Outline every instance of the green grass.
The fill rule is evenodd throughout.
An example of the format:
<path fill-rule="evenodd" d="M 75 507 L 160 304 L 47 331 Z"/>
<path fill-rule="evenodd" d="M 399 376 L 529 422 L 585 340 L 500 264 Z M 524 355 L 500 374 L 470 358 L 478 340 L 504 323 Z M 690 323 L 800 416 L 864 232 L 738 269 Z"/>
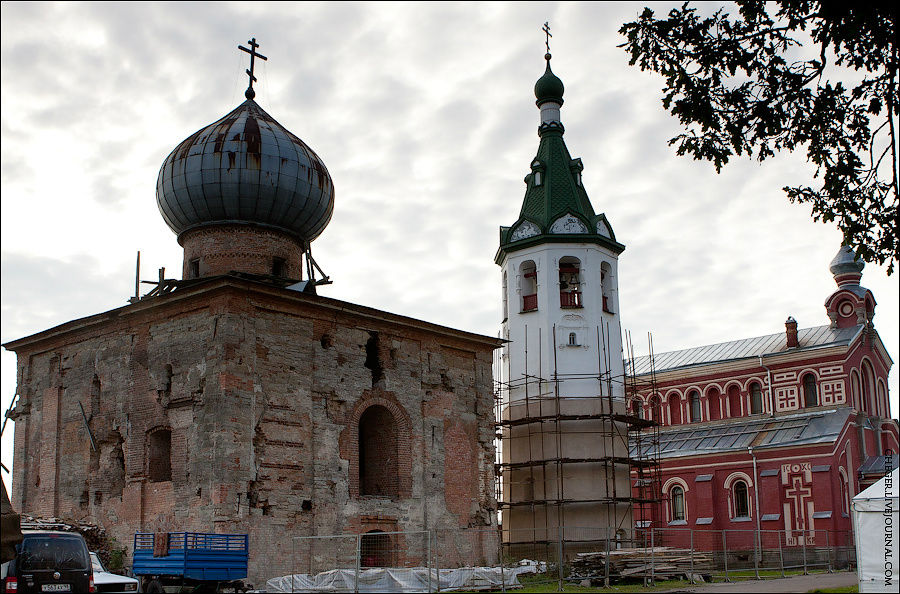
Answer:
<path fill-rule="evenodd" d="M 853 586 L 840 587 L 817 589 L 809 591 L 809 594 L 816 594 L 821 593 L 826 594 L 855 593 L 859 593 L 859 588 L 857 584 Z"/>

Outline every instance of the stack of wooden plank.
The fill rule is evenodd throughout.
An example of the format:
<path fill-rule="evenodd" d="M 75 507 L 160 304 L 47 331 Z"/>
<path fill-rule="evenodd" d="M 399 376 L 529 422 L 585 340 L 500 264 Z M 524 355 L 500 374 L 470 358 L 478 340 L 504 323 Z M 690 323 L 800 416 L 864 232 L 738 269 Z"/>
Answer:
<path fill-rule="evenodd" d="M 609 551 L 578 553 L 572 563 L 571 579 L 603 579 L 606 575 L 606 566 L 609 565 L 609 576 L 612 581 L 624 578 L 644 579 L 653 576 L 657 579 L 667 579 L 679 577 L 709 573 L 713 565 L 713 560 L 710 554 L 683 549 L 664 547 L 636 548 L 620 549 Z"/>

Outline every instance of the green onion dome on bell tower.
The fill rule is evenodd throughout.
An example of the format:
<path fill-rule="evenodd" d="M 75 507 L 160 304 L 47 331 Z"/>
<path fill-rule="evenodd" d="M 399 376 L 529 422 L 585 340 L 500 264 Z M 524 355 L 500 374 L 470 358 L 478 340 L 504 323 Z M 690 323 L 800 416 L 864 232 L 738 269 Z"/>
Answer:
<path fill-rule="evenodd" d="M 536 103 L 539 107 L 546 102 L 554 102 L 562 106 L 563 102 L 564 86 L 562 80 L 555 75 L 551 69 L 550 62 L 551 54 L 545 54 L 546 66 L 545 73 L 539 78 L 535 84 L 534 91 L 536 98 Z"/>

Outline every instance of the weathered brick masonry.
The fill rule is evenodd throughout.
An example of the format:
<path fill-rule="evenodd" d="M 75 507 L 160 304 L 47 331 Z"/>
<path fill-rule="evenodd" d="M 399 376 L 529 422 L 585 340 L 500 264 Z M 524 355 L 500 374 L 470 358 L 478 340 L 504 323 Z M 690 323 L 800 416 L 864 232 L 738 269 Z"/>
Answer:
<path fill-rule="evenodd" d="M 134 531 L 187 530 L 250 533 L 250 580 L 253 584 L 304 566 L 306 550 L 291 537 L 356 532 L 496 526 L 496 505 L 492 488 L 494 459 L 491 356 L 497 340 L 331 299 L 288 290 L 231 275 L 208 278 L 165 295 L 69 323 L 4 345 L 17 353 L 19 402 L 15 410 L 14 505 L 24 513 L 88 520 L 102 525 L 123 544 L 130 544 Z M 395 539 L 391 546 L 403 548 L 383 563 L 415 562 L 422 552 L 418 541 Z M 494 546 L 484 541 L 471 555 L 472 562 L 491 562 Z"/>

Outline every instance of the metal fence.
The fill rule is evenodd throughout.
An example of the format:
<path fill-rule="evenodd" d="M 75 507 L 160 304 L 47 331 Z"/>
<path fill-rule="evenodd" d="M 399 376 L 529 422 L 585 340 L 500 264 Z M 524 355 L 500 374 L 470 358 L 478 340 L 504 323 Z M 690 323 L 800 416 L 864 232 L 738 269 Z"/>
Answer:
<path fill-rule="evenodd" d="M 456 529 L 407 532 L 372 532 L 363 534 L 295 537 L 291 539 L 291 579 L 279 578 L 280 591 L 313 591 L 352 592 L 381 591 L 434 592 L 491 588 L 504 592 L 524 579 L 531 583 L 555 583 L 561 588 L 565 582 L 596 586 L 625 581 L 637 581 L 648 585 L 673 577 L 693 582 L 776 578 L 792 574 L 855 569 L 856 559 L 851 531 L 802 530 L 700 530 L 685 527 L 628 531 L 601 528 L 567 527 L 524 530 Z"/>

